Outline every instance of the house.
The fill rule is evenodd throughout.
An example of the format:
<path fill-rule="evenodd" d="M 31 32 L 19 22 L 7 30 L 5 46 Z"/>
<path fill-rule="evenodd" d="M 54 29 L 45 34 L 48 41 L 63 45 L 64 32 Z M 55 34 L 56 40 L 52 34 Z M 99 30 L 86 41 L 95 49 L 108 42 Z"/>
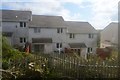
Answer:
<path fill-rule="evenodd" d="M 96 53 L 97 43 L 97 33 L 95 29 L 91 26 L 92 25 L 87 22 L 83 22 L 73 21 L 66 21 L 67 27 L 67 33 L 66 34 L 68 47 L 71 48 L 71 49 L 79 54 L 83 55 L 81 56 L 86 56 L 85 53 Z"/>
<path fill-rule="evenodd" d="M 29 40 L 31 44 L 32 42 L 32 51 L 35 52 L 40 52 L 40 51 L 45 53 L 49 53 L 53 52 L 58 51 L 59 48 L 62 52 L 66 44 L 66 35 L 67 27 L 65 26 L 65 22 L 61 16 L 54 16 L 38 15 L 32 15 L 32 20 L 29 24 Z"/>
<path fill-rule="evenodd" d="M 28 31 L 29 27 L 28 29 L 28 24 L 31 20 L 31 18 L 32 12 L 30 11 L 26 11 L 12 10 L 2 10 L 0 11 L 2 14 L 2 32 L 4 36 L 6 36 L 10 44 L 15 47 L 22 46 L 27 42 L 28 38 Z"/>
<path fill-rule="evenodd" d="M 85 57 L 87 53 L 94 53 L 96 52 L 97 44 L 97 34 L 96 30 L 92 27 L 92 25 L 87 22 L 69 21 L 64 21 L 63 17 L 61 16 L 56 16 L 38 15 L 32 15 L 32 13 L 31 11 L 27 11 L 9 10 L 3 10 L 2 13 L 2 23 L 3 33 L 9 40 L 11 45 L 14 46 L 24 46 L 28 41 L 31 45 L 31 48 L 32 52 L 41 53 L 51 53 L 55 52 L 64 53 L 66 49 L 69 49 L 73 51 L 71 52 L 75 52 Z"/>
<path fill-rule="evenodd" d="M 102 30 L 101 33 L 100 47 L 102 48 L 109 47 L 117 47 L 118 45 L 118 23 L 113 22 L 111 23 Z"/>

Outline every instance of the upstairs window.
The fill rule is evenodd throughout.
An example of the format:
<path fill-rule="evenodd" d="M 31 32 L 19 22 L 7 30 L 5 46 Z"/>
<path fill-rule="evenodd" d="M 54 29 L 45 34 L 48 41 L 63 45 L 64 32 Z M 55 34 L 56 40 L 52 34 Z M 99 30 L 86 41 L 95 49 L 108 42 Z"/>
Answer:
<path fill-rule="evenodd" d="M 75 38 L 75 34 L 70 33 L 69 39 L 70 38 Z"/>
<path fill-rule="evenodd" d="M 20 43 L 23 43 L 23 38 L 20 38 Z"/>
<path fill-rule="evenodd" d="M 20 27 L 23 27 L 23 22 L 20 22 Z"/>
<path fill-rule="evenodd" d="M 63 29 L 62 28 L 58 28 L 57 31 L 57 33 L 63 33 Z"/>
<path fill-rule="evenodd" d="M 39 28 L 34 28 L 34 33 L 40 33 L 41 29 Z"/>
<path fill-rule="evenodd" d="M 62 43 L 56 43 L 56 48 L 62 48 Z"/>
<path fill-rule="evenodd" d="M 24 27 L 26 27 L 26 23 L 24 21 Z"/>
<path fill-rule="evenodd" d="M 26 27 L 26 22 L 20 22 L 20 27 Z"/>
<path fill-rule="evenodd" d="M 90 38 L 93 38 L 94 36 L 94 34 L 88 34 L 89 39 Z"/>

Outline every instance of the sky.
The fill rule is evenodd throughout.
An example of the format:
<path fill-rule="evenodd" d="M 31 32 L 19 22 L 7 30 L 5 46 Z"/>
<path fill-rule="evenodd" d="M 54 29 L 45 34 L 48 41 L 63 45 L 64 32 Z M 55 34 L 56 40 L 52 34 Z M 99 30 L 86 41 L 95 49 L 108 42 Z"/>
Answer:
<path fill-rule="evenodd" d="M 2 6 L 0 6 L 0 9 L 4 9 L 17 10 L 31 10 L 33 14 L 42 15 L 48 15 L 61 16 L 63 17 L 65 21 L 77 21 L 88 22 L 96 29 L 104 29 L 109 23 L 114 22 L 118 22 L 118 4 L 119 0 L 14 0 L 6 0 L 2 1 Z"/>

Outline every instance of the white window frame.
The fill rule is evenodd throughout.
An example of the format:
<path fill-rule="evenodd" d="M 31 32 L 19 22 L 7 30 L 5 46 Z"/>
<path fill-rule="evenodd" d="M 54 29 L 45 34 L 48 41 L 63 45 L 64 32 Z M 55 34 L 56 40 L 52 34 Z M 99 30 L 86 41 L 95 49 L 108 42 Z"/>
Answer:
<path fill-rule="evenodd" d="M 63 28 L 57 28 L 57 33 L 63 33 Z"/>
<path fill-rule="evenodd" d="M 75 38 L 75 34 L 71 33 L 70 32 L 69 37 L 70 39 L 74 39 Z"/>
<path fill-rule="evenodd" d="M 19 38 L 20 42 L 21 43 L 26 43 L 27 41 L 26 37 L 21 37 Z"/>
<path fill-rule="evenodd" d="M 62 48 L 62 43 L 56 43 L 56 48 L 58 49 Z"/>
<path fill-rule="evenodd" d="M 94 34 L 88 34 L 89 39 L 90 38 L 94 38 Z"/>
<path fill-rule="evenodd" d="M 87 53 L 92 53 L 93 52 L 93 48 L 92 47 L 88 47 L 87 49 Z M 89 52 L 88 50 L 89 48 Z"/>
<path fill-rule="evenodd" d="M 23 28 L 27 26 L 26 22 L 20 22 L 20 27 L 24 27 Z"/>

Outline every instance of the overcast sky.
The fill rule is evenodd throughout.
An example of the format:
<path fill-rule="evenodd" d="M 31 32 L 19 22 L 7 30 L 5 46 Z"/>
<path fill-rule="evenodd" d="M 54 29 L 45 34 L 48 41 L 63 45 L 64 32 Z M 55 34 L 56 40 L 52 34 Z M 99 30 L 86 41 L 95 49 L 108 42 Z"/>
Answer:
<path fill-rule="evenodd" d="M 98 29 L 102 29 L 106 27 L 110 22 L 117 22 L 118 20 L 118 4 L 119 0 L 15 0 L 17 1 L 11 0 L 5 0 L 3 1 L 2 2 L 2 6 L 0 6 L 0 9 L 5 9 L 22 10 L 30 10 L 34 13 L 32 14 L 47 15 L 56 15 L 63 16 L 64 20 L 71 21 L 71 20 L 74 21 L 82 21 L 89 22 L 94 28 Z"/>

